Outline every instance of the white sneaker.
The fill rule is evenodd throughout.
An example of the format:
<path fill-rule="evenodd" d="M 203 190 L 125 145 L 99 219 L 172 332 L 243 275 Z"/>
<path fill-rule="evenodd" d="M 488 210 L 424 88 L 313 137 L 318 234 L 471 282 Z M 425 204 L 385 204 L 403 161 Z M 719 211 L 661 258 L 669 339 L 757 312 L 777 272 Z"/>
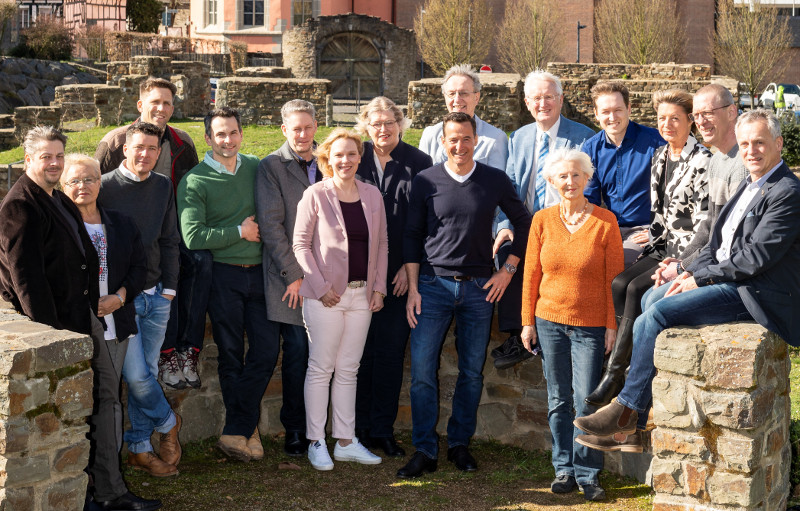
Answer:
<path fill-rule="evenodd" d="M 337 441 L 334 451 L 334 458 L 338 461 L 354 461 L 363 464 L 373 465 L 374 464 L 380 464 L 382 459 L 371 452 L 359 442 L 358 438 L 353 438 L 352 443 L 343 447 Z"/>
<path fill-rule="evenodd" d="M 308 451 L 308 458 L 313 468 L 322 471 L 328 471 L 333 469 L 334 465 L 329 454 L 326 444 L 322 441 L 316 441 L 309 446 Z"/>

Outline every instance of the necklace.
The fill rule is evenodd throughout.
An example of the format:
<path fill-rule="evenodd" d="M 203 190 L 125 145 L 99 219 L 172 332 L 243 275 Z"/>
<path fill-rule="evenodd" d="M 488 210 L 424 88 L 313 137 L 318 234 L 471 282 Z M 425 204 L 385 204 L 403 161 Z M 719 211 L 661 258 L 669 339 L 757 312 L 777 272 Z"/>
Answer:
<path fill-rule="evenodd" d="M 559 205 L 559 211 L 561 220 L 567 225 L 574 226 L 582 223 L 585 219 L 587 212 L 589 201 L 585 199 L 584 205 L 580 215 L 578 219 L 572 222 L 567 219 L 565 209 L 563 202 Z"/>

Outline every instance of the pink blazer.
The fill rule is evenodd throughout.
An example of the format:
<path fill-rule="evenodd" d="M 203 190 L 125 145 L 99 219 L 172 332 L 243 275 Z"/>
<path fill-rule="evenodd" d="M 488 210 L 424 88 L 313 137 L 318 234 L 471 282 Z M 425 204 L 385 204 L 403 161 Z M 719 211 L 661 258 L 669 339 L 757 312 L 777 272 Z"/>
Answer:
<path fill-rule="evenodd" d="M 301 296 L 318 300 L 331 288 L 341 296 L 347 288 L 349 255 L 344 219 L 332 179 L 326 179 L 306 189 L 298 205 L 293 242 L 295 256 L 304 273 L 304 277 L 300 290 Z M 369 249 L 367 287 L 368 298 L 375 290 L 387 295 L 386 287 L 388 252 L 388 243 L 385 212 L 383 199 L 377 187 L 355 180 L 369 230 Z"/>

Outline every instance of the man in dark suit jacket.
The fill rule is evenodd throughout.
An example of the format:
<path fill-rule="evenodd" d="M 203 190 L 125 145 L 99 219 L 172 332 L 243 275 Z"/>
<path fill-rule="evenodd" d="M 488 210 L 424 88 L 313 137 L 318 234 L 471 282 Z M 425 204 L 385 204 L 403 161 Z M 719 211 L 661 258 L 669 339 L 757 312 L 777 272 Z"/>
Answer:
<path fill-rule="evenodd" d="M 292 251 L 293 236 L 297 206 L 306 188 L 322 178 L 313 155 L 314 138 L 317 128 L 314 106 L 307 101 L 296 99 L 285 103 L 281 109 L 282 131 L 287 140 L 279 149 L 266 157 L 259 164 L 255 180 L 255 202 L 257 221 L 263 245 L 263 268 L 269 335 L 276 345 L 283 336 L 282 380 L 283 401 L 279 418 L 286 430 L 284 450 L 289 456 L 299 456 L 306 452 L 304 383 L 308 360 L 308 342 L 302 315 L 302 297 L 298 296 L 303 273 Z"/>
<path fill-rule="evenodd" d="M 0 207 L 0 286 L 3 298 L 12 303 L 15 309 L 35 321 L 60 329 L 70 330 L 92 336 L 94 351 L 91 363 L 95 376 L 94 395 L 103 387 L 119 388 L 119 373 L 113 366 L 101 323 L 97 317 L 99 260 L 76 206 L 61 192 L 55 189 L 63 172 L 66 137 L 53 127 L 35 127 L 27 133 L 24 142 L 26 172 L 11 189 Z M 154 510 L 162 507 L 159 500 L 142 500 L 128 491 L 119 469 L 113 403 L 105 399 L 107 410 L 98 410 L 92 416 L 90 437 L 93 463 L 88 470 L 93 477 L 95 501 L 104 509 L 125 509 Z"/>
<path fill-rule="evenodd" d="M 629 375 L 617 399 L 594 414 L 574 420 L 575 425 L 590 435 L 578 436 L 578 441 L 587 446 L 609 451 L 640 445 L 640 431 L 644 429 L 652 399 L 651 383 L 656 373 L 653 358 L 656 337 L 662 330 L 678 325 L 701 325 L 753 319 L 763 326 L 782 336 L 785 341 L 794 346 L 800 345 L 800 334 L 791 322 L 800 312 L 800 223 L 800 182 L 781 160 L 782 139 L 779 122 L 772 112 L 760 109 L 742 114 L 736 124 L 737 143 L 749 175 L 722 210 L 712 230 L 711 238 L 700 254 L 676 280 L 648 292 L 643 299 L 644 311 L 634 324 L 634 343 Z M 616 440 L 614 433 L 623 433 Z"/>

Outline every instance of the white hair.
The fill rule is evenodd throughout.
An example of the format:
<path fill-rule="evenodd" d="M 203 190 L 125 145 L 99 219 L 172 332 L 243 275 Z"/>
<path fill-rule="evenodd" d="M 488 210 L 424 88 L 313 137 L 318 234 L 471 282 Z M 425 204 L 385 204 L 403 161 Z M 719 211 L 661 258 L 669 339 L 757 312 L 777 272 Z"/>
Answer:
<path fill-rule="evenodd" d="M 574 162 L 578 164 L 581 169 L 586 175 L 587 179 L 591 179 L 595 170 L 589 155 L 575 148 L 559 148 L 549 153 L 545 161 L 543 169 L 543 176 L 547 179 L 553 178 L 561 162 Z"/>
<path fill-rule="evenodd" d="M 563 95 L 563 88 L 560 79 L 551 73 L 541 70 L 534 70 L 526 76 L 524 87 L 524 93 L 526 97 L 530 97 L 533 92 L 533 83 L 536 81 L 547 81 L 553 83 L 556 89 L 556 93 L 560 96 Z"/>
<path fill-rule="evenodd" d="M 465 64 L 460 64 L 451 67 L 445 74 L 442 83 L 442 93 L 445 94 L 445 85 L 450 78 L 454 76 L 462 76 L 470 78 L 473 83 L 474 92 L 480 92 L 481 86 L 479 75 L 472 66 Z"/>

